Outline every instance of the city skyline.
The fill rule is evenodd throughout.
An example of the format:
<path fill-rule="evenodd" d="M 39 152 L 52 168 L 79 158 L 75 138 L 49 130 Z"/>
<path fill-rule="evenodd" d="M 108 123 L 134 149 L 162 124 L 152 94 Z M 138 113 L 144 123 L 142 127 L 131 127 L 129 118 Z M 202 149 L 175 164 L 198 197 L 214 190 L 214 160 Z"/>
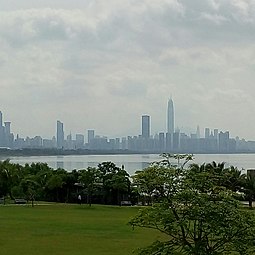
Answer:
<path fill-rule="evenodd" d="M 149 138 L 161 133 L 167 133 L 172 134 L 175 132 L 183 133 L 187 134 L 191 136 L 195 134 L 199 138 L 208 138 L 212 135 L 217 136 L 219 129 L 224 130 L 218 127 L 202 127 L 198 124 L 196 127 L 190 128 L 191 127 L 185 128 L 181 126 L 175 125 L 175 108 L 174 103 L 172 97 L 167 101 L 165 114 L 166 118 L 165 120 L 166 126 L 158 130 L 153 132 L 151 131 L 154 124 L 150 114 L 141 114 L 139 118 L 141 120 L 136 120 L 139 125 L 140 123 L 138 130 L 133 134 L 130 133 L 118 136 L 119 135 L 110 135 L 105 132 L 99 133 L 97 129 L 91 129 L 93 128 L 86 129 L 80 128 L 81 132 L 76 132 L 71 129 L 66 129 L 64 121 L 55 120 L 54 126 L 57 128 L 52 127 L 52 134 L 48 136 L 45 136 L 39 133 L 32 135 L 28 134 L 24 136 L 18 132 L 13 131 L 13 124 L 15 124 L 15 121 L 4 121 L 4 115 L 2 111 L 0 111 L 0 127 L 7 129 L 8 137 L 10 134 L 22 137 L 35 137 L 39 136 L 43 138 L 50 139 L 55 137 L 57 144 L 57 148 L 62 148 L 64 140 L 68 139 L 68 136 L 73 136 L 82 134 L 87 138 L 86 141 L 89 141 L 89 137 L 100 136 L 110 138 L 117 137 L 121 137 L 136 136 L 140 135 L 145 138 Z M 243 137 L 241 137 L 237 134 L 232 134 L 233 137 L 237 137 L 240 139 L 246 139 Z M 12 132 L 11 134 L 11 122 L 12 124 Z M 200 129 L 203 130 L 201 135 Z M 225 130 L 229 132 L 229 128 Z"/>
<path fill-rule="evenodd" d="M 174 120 L 175 118 L 174 101 L 170 98 L 167 103 L 166 110 L 166 132 L 159 132 L 155 134 L 151 134 L 151 116 L 147 114 L 141 115 L 141 121 L 140 132 L 133 136 L 129 134 L 125 136 L 109 138 L 108 136 L 102 136 L 98 134 L 96 130 L 86 130 L 87 136 L 83 133 L 66 133 L 64 127 L 64 123 L 59 120 L 56 121 L 56 132 L 52 139 L 48 139 L 40 135 L 33 137 L 22 137 L 18 134 L 11 133 L 11 121 L 3 121 L 3 115 L 0 110 L 0 148 L 23 149 L 27 148 L 38 149 L 78 150 L 76 149 L 98 151 L 121 151 L 157 153 L 167 152 L 182 153 L 227 153 L 250 152 L 255 151 L 255 141 L 247 141 L 238 137 L 232 138 L 229 131 L 223 131 L 216 128 L 213 129 L 208 127 L 204 128 L 204 134 L 201 136 L 199 124 L 197 127 L 196 132 L 188 133 L 175 126 Z"/>
<path fill-rule="evenodd" d="M 0 73 L 1 77 L 0 96 L 0 107 L 6 121 L 12 121 L 12 131 L 23 136 L 35 136 L 40 133 L 43 137 L 52 137 L 56 119 L 64 123 L 66 132 L 81 133 L 88 129 L 95 129 L 100 134 L 110 136 L 124 136 L 128 134 L 135 135 L 140 128 L 140 116 L 148 113 L 151 117 L 151 134 L 165 132 L 166 122 L 166 102 L 172 94 L 175 101 L 175 126 L 183 130 L 194 132 L 198 123 L 202 130 L 207 127 L 229 130 L 231 134 L 240 136 L 248 140 L 255 140 L 255 101 L 254 74 L 255 36 L 255 0 L 220 0 L 143 0 L 136 2 L 129 0 L 116 1 L 78 0 L 46 0 L 8 1 L 0 0 L 1 11 L 0 30 Z"/>
<path fill-rule="evenodd" d="M 151 131 L 153 124 L 150 114 L 144 114 L 140 115 L 140 123 L 139 130 L 137 130 L 135 134 L 127 134 L 123 135 L 123 137 L 140 135 L 145 138 L 148 138 L 157 134 L 162 133 L 166 133 L 173 134 L 174 132 L 187 133 L 188 135 L 195 134 L 199 137 L 209 138 L 213 131 L 215 136 L 215 130 L 219 130 L 219 128 L 216 129 L 211 127 L 210 128 L 206 127 L 204 129 L 203 135 L 200 134 L 200 125 L 197 125 L 196 129 L 194 128 L 189 131 L 183 129 L 178 126 L 175 126 L 174 121 L 175 116 L 174 107 L 174 103 L 172 97 L 167 101 L 166 114 L 166 127 L 163 127 L 159 130 L 153 133 Z M 69 135 L 82 134 L 87 135 L 87 140 L 89 140 L 89 137 L 95 137 L 95 135 L 99 136 L 112 137 L 117 137 L 119 136 L 106 134 L 105 132 L 99 134 L 97 129 L 82 129 L 81 127 L 82 132 L 75 132 L 71 130 L 68 131 L 64 126 L 65 123 L 59 120 L 55 120 L 56 128 L 52 130 L 52 134 L 49 136 L 44 136 L 39 133 L 34 136 L 39 136 L 49 139 L 50 138 L 55 137 L 59 143 L 56 147 L 60 148 L 63 146 L 63 142 L 67 137 Z M 4 115 L 2 111 L 0 111 L 0 126 L 6 130 L 9 136 L 11 133 L 11 124 L 15 123 L 15 121 L 4 121 Z M 18 132 L 16 134 L 13 130 L 12 134 L 21 137 L 33 137 L 33 135 L 28 135 L 23 136 Z M 235 137 L 239 137 L 237 134 Z"/>
<path fill-rule="evenodd" d="M 53 149 L 57 153 L 61 153 L 61 151 L 67 151 L 74 153 L 78 150 L 88 154 L 88 151 L 100 152 L 100 151 L 120 153 L 161 153 L 165 152 L 178 153 L 232 153 L 255 152 L 255 141 L 247 141 L 243 139 L 230 137 L 230 131 L 223 131 L 218 129 L 204 128 L 204 136 L 201 137 L 199 125 L 195 133 L 186 134 L 177 127 L 173 132 L 174 124 L 174 107 L 173 100 L 169 99 L 167 107 L 167 132 L 159 132 L 152 136 L 150 132 L 151 126 L 150 115 L 141 115 L 141 132 L 134 136 L 118 137 L 112 138 L 98 135 L 95 130 L 87 130 L 87 140 L 84 134 L 76 134 L 73 136 L 71 132 L 66 135 L 64 129 L 64 123 L 59 120 L 56 121 L 56 136 L 53 136 L 52 139 L 47 139 L 39 135 L 32 137 L 28 137 L 24 138 L 11 132 L 11 122 L 5 120 L 3 125 L 3 115 L 0 110 L 0 121 L 2 124 L 0 127 L 0 148 L 5 150 L 36 149 L 42 149 L 46 152 Z"/>

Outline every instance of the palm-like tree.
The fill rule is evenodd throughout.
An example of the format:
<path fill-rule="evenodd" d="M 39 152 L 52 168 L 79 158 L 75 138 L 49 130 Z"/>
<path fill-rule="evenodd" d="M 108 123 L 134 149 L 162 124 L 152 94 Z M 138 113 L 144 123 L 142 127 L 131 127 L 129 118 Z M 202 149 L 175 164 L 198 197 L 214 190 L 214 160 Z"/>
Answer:
<path fill-rule="evenodd" d="M 21 186 L 27 198 L 27 202 L 28 201 L 30 200 L 32 203 L 32 207 L 34 207 L 34 203 L 37 191 L 37 189 L 39 186 L 39 185 L 36 180 L 36 176 L 31 175 L 27 175 L 21 182 Z"/>
<path fill-rule="evenodd" d="M 2 161 L 0 163 L 0 180 L 3 191 L 5 194 L 2 195 L 10 195 L 11 199 L 14 199 L 12 192 L 13 187 L 18 186 L 23 177 L 22 168 L 20 165 L 10 163 L 10 161 L 9 159 Z"/>
<path fill-rule="evenodd" d="M 233 166 L 230 167 L 224 170 L 223 185 L 234 192 L 240 191 L 238 192 L 243 192 L 243 187 L 245 182 L 246 176 L 245 174 L 242 174 L 242 171 Z"/>
<path fill-rule="evenodd" d="M 244 185 L 244 191 L 247 196 L 249 203 L 249 207 L 252 208 L 252 203 L 254 199 L 255 193 L 255 175 L 249 174 L 247 174 Z"/>

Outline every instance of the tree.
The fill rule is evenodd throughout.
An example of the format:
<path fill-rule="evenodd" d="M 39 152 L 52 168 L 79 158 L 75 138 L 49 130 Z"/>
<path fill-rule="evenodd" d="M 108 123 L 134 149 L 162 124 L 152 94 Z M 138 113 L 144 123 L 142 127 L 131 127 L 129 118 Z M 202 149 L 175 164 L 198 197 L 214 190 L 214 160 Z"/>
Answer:
<path fill-rule="evenodd" d="M 122 197 L 129 192 L 130 188 L 130 185 L 129 174 L 122 168 L 117 167 L 113 162 L 103 162 L 97 166 L 100 173 L 100 175 L 99 173 L 102 182 L 102 186 L 103 198 L 104 203 L 116 204 L 120 204 L 120 198 Z"/>
<path fill-rule="evenodd" d="M 83 184 L 87 192 L 87 204 L 89 204 L 91 206 L 92 195 L 94 190 L 96 186 L 100 182 L 99 171 L 97 168 L 93 167 L 89 167 L 85 170 L 80 170 L 79 173 L 80 175 L 78 180 Z"/>
<path fill-rule="evenodd" d="M 159 161 L 153 162 L 152 165 L 154 164 L 166 167 L 173 167 L 183 169 L 188 162 L 192 160 L 193 160 L 194 157 L 193 154 L 177 154 L 163 153 L 159 156 L 163 158 Z"/>
<path fill-rule="evenodd" d="M 209 191 L 212 193 L 218 192 L 220 190 L 228 189 L 234 192 L 232 194 L 237 196 L 237 192 L 244 192 L 244 184 L 246 179 L 246 175 L 236 168 L 232 166 L 225 168 L 225 163 L 219 163 L 214 162 L 200 165 L 196 164 L 191 164 L 188 169 L 186 176 L 191 182 L 192 187 L 196 186 L 196 189 L 200 189 L 203 192 Z"/>
<path fill-rule="evenodd" d="M 5 161 L 0 161 L 0 190 L 3 196 L 8 195 L 12 198 L 10 199 L 14 199 L 13 192 L 12 194 L 13 189 L 16 189 L 19 185 L 19 184 L 23 177 L 22 167 L 19 165 L 10 163 L 10 160 L 3 160 Z"/>
<path fill-rule="evenodd" d="M 223 178 L 223 185 L 234 192 L 244 192 L 244 187 L 246 178 L 246 174 L 242 174 L 242 171 L 233 166 L 228 167 L 230 168 L 225 169 L 224 174 L 225 178 Z"/>
<path fill-rule="evenodd" d="M 255 250 L 255 219 L 253 214 L 241 208 L 240 204 L 234 197 L 234 192 L 223 185 L 224 169 L 224 164 L 213 164 L 192 165 L 187 169 L 166 165 L 166 170 L 168 170 L 165 180 L 165 191 L 159 202 L 139 211 L 138 215 L 129 222 L 134 227 L 142 227 L 155 229 L 161 232 L 165 236 L 162 241 L 157 241 L 147 248 L 140 250 L 140 254 L 180 254 L 205 255 L 232 254 L 254 254 Z M 176 173 L 181 174 L 177 182 Z M 173 184 L 174 188 L 169 185 Z"/>
<path fill-rule="evenodd" d="M 164 198 L 169 196 L 174 193 L 174 190 L 179 186 L 180 182 L 180 178 L 182 178 L 182 169 L 153 164 L 153 165 L 146 168 L 142 171 L 137 171 L 133 177 L 132 175 L 133 183 L 137 188 L 141 196 L 144 196 L 148 198 L 147 202 L 150 206 L 153 202 L 160 201 Z"/>
<path fill-rule="evenodd" d="M 123 197 L 122 195 L 129 192 L 130 188 L 130 182 L 128 173 L 123 169 L 120 169 L 117 173 L 113 175 L 111 181 L 111 185 L 113 190 L 116 191 L 117 199 L 117 204 L 120 205 L 121 203 L 121 199 L 123 199 Z"/>
<path fill-rule="evenodd" d="M 176 154 L 169 154 L 165 153 L 160 155 L 163 159 L 157 162 L 153 162 L 150 166 L 146 168 L 141 171 L 137 171 L 133 177 L 132 175 L 133 183 L 138 189 L 140 195 L 145 195 L 149 199 L 147 204 L 152 204 L 153 198 L 159 201 L 163 198 L 169 197 L 177 191 L 180 188 L 181 180 L 185 171 L 184 167 L 193 157 L 193 155 L 185 154 L 178 155 Z M 177 161 L 176 163 L 172 160 Z"/>
<path fill-rule="evenodd" d="M 34 207 L 34 203 L 37 192 L 37 187 L 38 189 L 39 185 L 36 181 L 35 175 L 30 175 L 28 176 L 27 176 L 21 181 L 20 186 L 21 186 L 24 193 L 26 195 L 27 201 L 31 201 L 32 203 L 32 207 Z"/>
<path fill-rule="evenodd" d="M 253 206 L 252 204 L 255 196 L 255 175 L 251 174 L 247 174 L 247 175 L 244 182 L 244 191 L 248 199 L 249 203 L 249 206 L 251 210 Z"/>
<path fill-rule="evenodd" d="M 61 200 L 60 198 L 60 193 L 62 190 L 62 188 L 65 183 L 65 181 L 67 173 L 64 169 L 58 169 L 52 171 L 51 175 L 47 181 L 45 188 L 52 192 L 53 194 L 53 200 L 59 202 L 61 201 L 59 200 L 65 201 L 64 200 L 63 196 Z"/>
<path fill-rule="evenodd" d="M 66 191 L 65 203 L 66 202 L 68 202 L 73 201 L 71 200 L 75 198 L 71 196 L 71 195 L 76 193 L 76 188 L 75 184 L 78 182 L 79 174 L 77 170 L 73 170 L 72 172 L 68 172 L 66 176 L 65 177 L 64 182 L 64 187 Z M 76 200 L 76 195 L 75 197 Z"/>

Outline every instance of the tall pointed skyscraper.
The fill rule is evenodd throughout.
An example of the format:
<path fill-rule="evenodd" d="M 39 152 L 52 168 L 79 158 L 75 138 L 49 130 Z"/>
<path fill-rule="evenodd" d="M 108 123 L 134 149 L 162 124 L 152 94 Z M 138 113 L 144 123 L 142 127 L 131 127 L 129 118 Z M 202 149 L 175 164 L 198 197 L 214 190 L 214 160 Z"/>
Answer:
<path fill-rule="evenodd" d="M 168 101 L 167 117 L 167 133 L 172 134 L 174 133 L 174 107 L 172 98 L 171 97 Z"/>
<path fill-rule="evenodd" d="M 62 122 L 58 120 L 57 123 L 57 148 L 59 149 L 63 149 L 64 147 L 64 133 L 63 124 Z"/>

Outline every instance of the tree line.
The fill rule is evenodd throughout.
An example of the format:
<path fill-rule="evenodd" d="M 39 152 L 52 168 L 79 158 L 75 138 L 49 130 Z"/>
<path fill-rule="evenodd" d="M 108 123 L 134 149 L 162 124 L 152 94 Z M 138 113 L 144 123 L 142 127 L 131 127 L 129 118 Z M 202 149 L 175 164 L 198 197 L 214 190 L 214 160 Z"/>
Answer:
<path fill-rule="evenodd" d="M 24 198 L 28 201 L 33 201 L 35 200 L 68 203 L 77 202 L 77 198 L 79 194 L 82 196 L 82 201 L 91 205 L 93 203 L 119 205 L 122 200 L 130 201 L 134 204 L 150 205 L 154 202 L 160 201 L 165 195 L 167 184 L 172 189 L 176 186 L 168 182 L 171 180 L 175 182 L 180 183 L 181 174 L 176 169 L 185 169 L 186 164 L 189 163 L 187 168 L 190 176 L 190 181 L 192 184 L 203 185 L 200 181 L 202 177 L 208 179 L 208 184 L 213 183 L 217 180 L 217 187 L 223 187 L 232 191 L 238 194 L 238 199 L 248 200 L 251 208 L 255 193 L 255 175 L 251 174 L 245 174 L 235 167 L 225 167 L 225 163 L 205 163 L 201 165 L 190 163 L 192 159 L 193 155 L 180 155 L 162 154 L 162 161 L 151 163 L 150 166 L 142 170 L 138 170 L 133 176 L 129 176 L 124 167 L 118 167 L 112 162 L 102 162 L 96 167 L 91 167 L 81 170 L 74 170 L 69 172 L 61 168 L 55 170 L 49 167 L 47 163 L 35 163 L 22 165 L 10 162 L 8 159 L 0 162 L 0 197 L 8 197 L 13 200 L 16 198 Z M 170 175 L 173 171 L 175 175 Z"/>
<path fill-rule="evenodd" d="M 82 201 L 91 204 L 92 203 L 111 204 L 115 205 L 120 204 L 120 200 L 131 199 L 132 197 L 131 182 L 128 173 L 122 168 L 118 167 L 112 162 L 105 162 L 101 163 L 96 167 L 89 167 L 83 170 L 74 170 L 70 172 L 60 168 L 54 170 L 45 163 L 38 163 L 26 164 L 23 166 L 19 164 L 11 163 L 10 160 L 5 160 L 0 162 L 0 197 L 8 197 L 12 200 L 19 198 L 24 198 L 28 201 L 46 201 L 68 203 L 77 202 L 78 195 L 81 195 Z"/>

